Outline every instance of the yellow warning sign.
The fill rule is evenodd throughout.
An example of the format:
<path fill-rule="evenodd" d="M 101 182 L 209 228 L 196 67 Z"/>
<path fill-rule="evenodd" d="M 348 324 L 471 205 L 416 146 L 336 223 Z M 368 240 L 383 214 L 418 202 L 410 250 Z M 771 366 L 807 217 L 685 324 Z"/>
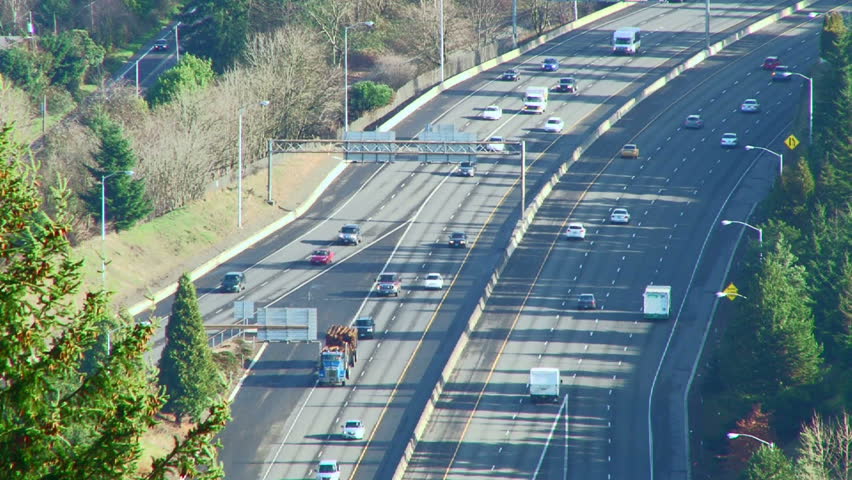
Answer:
<path fill-rule="evenodd" d="M 732 301 L 736 298 L 734 297 L 740 296 L 738 293 L 738 288 L 732 283 L 731 282 L 723 291 L 723 292 L 727 298 Z"/>
<path fill-rule="evenodd" d="M 792 134 L 786 138 L 784 142 L 787 147 L 791 150 L 794 150 L 800 143 L 800 141 Z"/>

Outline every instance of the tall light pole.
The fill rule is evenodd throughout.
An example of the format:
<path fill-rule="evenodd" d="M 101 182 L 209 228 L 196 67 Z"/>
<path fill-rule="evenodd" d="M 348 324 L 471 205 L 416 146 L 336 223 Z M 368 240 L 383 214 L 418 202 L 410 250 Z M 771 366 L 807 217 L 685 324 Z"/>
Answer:
<path fill-rule="evenodd" d="M 809 127 L 808 134 L 809 132 L 808 140 L 809 146 L 813 144 L 813 81 L 812 77 L 807 76 L 803 74 L 796 72 L 789 72 L 793 75 L 799 76 L 807 80 L 809 84 Z"/>
<path fill-rule="evenodd" d="M 134 171 L 128 170 L 126 171 L 118 171 L 109 173 L 101 176 L 101 241 L 102 275 L 102 284 L 105 288 L 106 257 L 105 248 L 106 229 L 105 224 L 106 207 L 105 204 L 105 181 L 112 176 L 120 174 L 133 175 Z"/>
<path fill-rule="evenodd" d="M 137 96 L 140 95 L 140 89 L 139 66 L 139 62 L 148 54 L 153 50 L 153 46 L 150 48 L 136 60 L 135 65 L 135 84 Z"/>
<path fill-rule="evenodd" d="M 720 223 L 724 226 L 734 224 L 738 224 L 750 228 L 754 230 L 758 233 L 758 241 L 762 248 L 762 229 L 741 221 L 723 220 Z"/>
<path fill-rule="evenodd" d="M 365 21 L 352 24 L 353 25 L 344 26 L 344 132 L 349 132 L 348 107 L 348 30 L 351 28 L 355 28 L 363 25 L 371 29 L 374 25 L 374 21 Z"/>
<path fill-rule="evenodd" d="M 439 54 L 440 62 L 440 74 L 441 84 L 443 84 L 445 79 L 445 65 L 444 54 L 444 7 L 443 0 L 439 0 L 439 26 L 440 30 L 439 35 L 439 46 L 440 50 Z"/>
<path fill-rule="evenodd" d="M 179 33 L 179 27 L 181 23 L 182 22 L 178 21 L 175 26 L 174 30 L 175 34 L 175 43 L 176 59 L 176 63 L 180 63 L 180 56 Z"/>
<path fill-rule="evenodd" d="M 242 121 L 244 112 L 247 107 L 252 105 L 267 106 L 271 103 L 267 99 L 256 103 L 251 103 L 241 107 L 238 112 L 238 194 L 238 203 L 237 208 L 238 212 L 238 228 L 242 228 L 242 172 L 243 168 L 242 139 Z"/>
<path fill-rule="evenodd" d="M 753 150 L 759 150 L 767 152 L 773 154 L 779 158 L 779 178 L 783 173 L 783 154 L 774 151 L 763 147 L 748 145 L 746 145 L 744 149 L 748 151 Z"/>
<path fill-rule="evenodd" d="M 758 437 L 749 434 L 730 432 L 726 435 L 728 439 L 735 439 L 741 437 L 745 437 L 750 438 L 756 440 L 765 445 L 771 448 L 775 447 L 774 443 L 766 441 Z"/>

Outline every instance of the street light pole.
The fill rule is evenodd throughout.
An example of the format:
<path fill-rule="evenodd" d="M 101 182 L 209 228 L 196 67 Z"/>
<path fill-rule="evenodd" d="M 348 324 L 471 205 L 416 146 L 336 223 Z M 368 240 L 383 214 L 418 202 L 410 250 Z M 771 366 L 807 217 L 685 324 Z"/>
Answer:
<path fill-rule="evenodd" d="M 238 213 L 238 228 L 242 229 L 242 172 L 243 168 L 242 139 L 242 121 L 244 112 L 247 107 L 254 104 L 248 104 L 240 108 L 238 112 L 238 170 L 237 174 L 238 178 L 238 203 L 237 207 Z M 268 100 L 257 102 L 257 105 L 264 106 L 268 106 L 270 102 Z"/>
<path fill-rule="evenodd" d="M 759 243 L 762 248 L 762 229 L 741 221 L 723 220 L 722 219 L 721 224 L 725 226 L 733 224 L 739 224 L 747 227 L 757 231 Z"/>
<path fill-rule="evenodd" d="M 106 257 L 105 248 L 105 236 L 106 232 L 105 225 L 105 217 L 106 213 L 105 204 L 105 183 L 106 179 L 118 174 L 134 175 L 133 171 L 127 170 L 129 171 L 120 171 L 114 172 L 101 176 L 101 238 L 102 280 L 102 284 L 105 288 Z"/>
<path fill-rule="evenodd" d="M 363 25 L 371 28 L 374 26 L 374 22 L 370 21 L 366 21 L 344 26 L 344 132 L 349 132 L 348 107 L 348 29 L 353 28 Z"/>
<path fill-rule="evenodd" d="M 809 127 L 808 134 L 809 132 L 808 141 L 809 145 L 813 145 L 813 78 L 797 72 L 789 72 L 793 75 L 797 75 L 807 80 L 809 84 Z"/>
<path fill-rule="evenodd" d="M 440 54 L 439 52 L 440 64 L 440 74 L 441 84 L 443 84 L 445 79 L 445 70 L 444 47 L 444 5 L 443 0 L 440 0 L 439 5 L 439 26 L 440 30 L 439 35 L 440 40 L 439 42 Z"/>
<path fill-rule="evenodd" d="M 179 35 L 179 27 L 181 23 L 182 22 L 178 21 L 175 26 L 175 39 L 176 63 L 180 63 L 180 56 Z"/>
<path fill-rule="evenodd" d="M 756 440 L 765 445 L 771 448 L 775 447 L 774 443 L 766 441 L 758 437 L 749 434 L 730 432 L 726 435 L 728 439 L 735 439 L 741 437 L 747 437 Z"/>
<path fill-rule="evenodd" d="M 774 151 L 763 147 L 749 145 L 745 145 L 745 150 L 749 151 L 754 149 L 764 151 L 774 155 L 779 158 L 779 177 L 783 175 L 783 154 Z"/>

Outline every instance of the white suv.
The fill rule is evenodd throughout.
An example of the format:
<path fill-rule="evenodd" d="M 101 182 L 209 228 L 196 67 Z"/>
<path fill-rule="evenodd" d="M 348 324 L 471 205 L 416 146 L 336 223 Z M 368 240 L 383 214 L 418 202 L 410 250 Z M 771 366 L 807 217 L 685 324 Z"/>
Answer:
<path fill-rule="evenodd" d="M 317 480 L 340 480 L 340 471 L 338 462 L 335 460 L 324 460 L 319 463 L 317 470 Z"/>
<path fill-rule="evenodd" d="M 736 133 L 724 133 L 721 139 L 720 145 L 724 148 L 734 148 L 738 146 L 738 137 Z"/>

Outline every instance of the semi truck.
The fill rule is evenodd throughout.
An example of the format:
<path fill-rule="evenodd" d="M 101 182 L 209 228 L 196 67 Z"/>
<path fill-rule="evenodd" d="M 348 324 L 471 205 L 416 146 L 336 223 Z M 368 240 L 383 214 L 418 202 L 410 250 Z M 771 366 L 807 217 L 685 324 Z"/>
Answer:
<path fill-rule="evenodd" d="M 647 285 L 643 295 L 643 310 L 644 318 L 649 319 L 668 319 L 670 314 L 671 300 L 671 286 L 651 285 Z"/>
<path fill-rule="evenodd" d="M 527 88 L 524 97 L 524 111 L 530 113 L 542 114 L 546 111 L 548 96 L 548 88 L 539 86 L 531 86 Z"/>
<path fill-rule="evenodd" d="M 356 328 L 342 325 L 331 325 L 326 333 L 325 344 L 321 349 L 318 370 L 319 383 L 326 385 L 345 385 L 350 376 L 350 368 L 354 366 L 357 360 L 357 343 L 358 333 Z"/>
<path fill-rule="evenodd" d="M 529 394 L 533 403 L 548 402 L 556 402 L 559 400 L 561 383 L 560 370 L 556 368 L 531 368 L 530 373 Z"/>

